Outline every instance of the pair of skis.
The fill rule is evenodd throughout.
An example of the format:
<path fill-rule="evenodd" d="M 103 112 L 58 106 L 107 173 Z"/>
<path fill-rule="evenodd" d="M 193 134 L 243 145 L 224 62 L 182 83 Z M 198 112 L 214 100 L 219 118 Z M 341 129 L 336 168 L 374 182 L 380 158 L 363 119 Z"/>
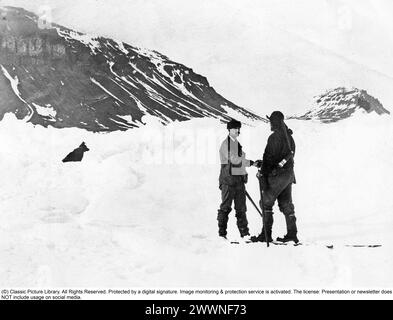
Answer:
<path fill-rule="evenodd" d="M 328 249 L 332 250 L 338 247 L 351 248 L 366 248 L 375 249 L 383 247 L 379 244 L 365 244 L 367 245 L 359 244 L 348 244 L 340 245 L 328 244 L 306 243 L 301 242 L 295 243 L 293 241 L 289 242 L 283 242 L 277 241 L 269 242 L 266 230 L 265 217 L 263 197 L 263 192 L 262 187 L 260 184 L 261 190 L 261 201 L 262 213 L 259 209 L 247 191 L 246 192 L 247 197 L 254 206 L 258 212 L 261 216 L 263 221 L 263 225 L 265 236 L 265 240 L 268 248 L 270 243 L 274 245 L 283 246 L 295 246 L 293 247 L 302 246 L 322 246 Z M 240 242 L 236 241 L 231 241 L 231 244 L 240 244 Z M 261 184 L 261 179 L 259 176 L 258 178 Z M 257 242 L 251 242 L 246 243 L 259 243 Z"/>
<path fill-rule="evenodd" d="M 298 242 L 300 243 L 286 242 L 287 243 L 274 241 L 269 243 L 274 245 L 281 246 L 292 246 L 296 247 L 300 246 L 307 247 L 312 247 L 314 246 L 319 247 L 323 247 L 332 250 L 338 248 L 352 248 L 357 249 L 355 248 L 362 249 L 375 249 L 382 248 L 382 245 L 378 244 L 377 245 L 373 244 L 362 245 L 354 244 L 344 244 L 340 245 L 328 244 L 308 243 Z M 229 243 L 237 245 L 241 243 L 242 242 L 236 241 L 232 241 Z M 259 242 L 246 242 L 249 243 L 253 243 L 257 244 Z"/>
<path fill-rule="evenodd" d="M 277 241 L 269 242 L 268 236 L 266 231 L 265 214 L 264 208 L 263 189 L 261 175 L 260 173 L 257 177 L 258 177 L 260 188 L 261 201 L 260 205 L 262 210 L 260 210 L 246 190 L 246 195 L 255 208 L 262 218 L 263 224 L 263 228 L 265 235 L 265 240 L 268 248 L 270 244 L 286 246 L 291 245 L 296 247 L 299 246 L 322 246 L 328 249 L 332 250 L 338 247 L 351 248 L 366 248 L 375 249 L 383 247 L 379 244 L 348 244 L 340 245 L 328 244 L 306 243 L 301 242 L 295 243 L 293 241 L 289 242 L 281 242 Z M 231 241 L 232 244 L 240 244 L 240 242 L 236 241 Z M 257 242 L 251 242 L 246 243 L 259 243 Z"/>

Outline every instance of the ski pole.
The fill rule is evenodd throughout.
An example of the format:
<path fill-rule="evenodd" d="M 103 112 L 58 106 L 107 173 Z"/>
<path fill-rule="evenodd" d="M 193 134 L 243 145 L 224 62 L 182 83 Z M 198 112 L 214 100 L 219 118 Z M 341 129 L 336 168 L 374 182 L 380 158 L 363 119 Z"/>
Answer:
<path fill-rule="evenodd" d="M 267 243 L 268 248 L 269 246 L 269 238 L 266 227 L 266 216 L 264 198 L 264 194 L 263 196 L 264 188 L 262 178 L 262 172 L 260 168 L 259 172 L 259 176 L 258 174 L 257 176 L 259 183 L 260 189 L 260 193 L 261 203 L 260 203 L 263 216 L 263 229 L 265 233 L 265 239 Z"/>
<path fill-rule="evenodd" d="M 262 213 L 259 209 L 247 191 L 246 190 L 246 195 L 247 197 L 254 206 L 255 208 L 258 212 L 262 218 L 264 231 L 265 235 L 266 243 L 267 243 L 267 247 L 269 247 L 269 241 L 266 231 L 266 226 L 264 216 L 265 216 L 264 213 L 263 204 L 262 207 Z M 261 200 L 262 198 L 263 197 L 261 193 Z M 263 203 L 263 200 L 262 201 Z"/>

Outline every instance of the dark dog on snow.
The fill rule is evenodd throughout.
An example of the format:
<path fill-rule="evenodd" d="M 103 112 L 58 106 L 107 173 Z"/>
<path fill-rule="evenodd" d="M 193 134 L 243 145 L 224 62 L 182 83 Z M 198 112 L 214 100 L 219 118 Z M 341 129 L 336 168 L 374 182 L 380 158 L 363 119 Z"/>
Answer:
<path fill-rule="evenodd" d="M 88 147 L 86 145 L 84 141 L 80 146 L 67 155 L 62 161 L 63 162 L 79 162 L 82 160 L 84 153 L 85 152 L 89 151 Z"/>

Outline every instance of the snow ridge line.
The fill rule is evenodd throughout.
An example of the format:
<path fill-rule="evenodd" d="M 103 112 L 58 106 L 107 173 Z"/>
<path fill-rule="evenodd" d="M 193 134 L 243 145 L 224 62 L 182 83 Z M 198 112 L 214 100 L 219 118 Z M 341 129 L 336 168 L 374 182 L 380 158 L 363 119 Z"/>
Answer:
<path fill-rule="evenodd" d="M 108 90 L 95 79 L 92 76 L 90 79 L 93 83 L 99 87 L 105 92 L 109 95 L 113 97 L 116 100 L 122 103 L 123 104 L 125 104 L 122 100 L 117 97 Z"/>

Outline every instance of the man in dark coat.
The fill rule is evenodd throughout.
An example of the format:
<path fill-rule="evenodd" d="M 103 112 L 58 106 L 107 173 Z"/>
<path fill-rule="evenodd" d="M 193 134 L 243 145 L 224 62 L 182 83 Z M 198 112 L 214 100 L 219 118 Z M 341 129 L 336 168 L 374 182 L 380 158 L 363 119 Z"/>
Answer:
<path fill-rule="evenodd" d="M 286 220 L 287 234 L 282 238 L 277 238 L 277 241 L 284 242 L 288 242 L 292 241 L 298 244 L 296 219 L 294 207 L 292 200 L 292 184 L 297 182 L 295 181 L 294 166 L 295 142 L 292 136 L 293 132 L 288 128 L 284 122 L 284 115 L 279 111 L 275 111 L 268 118 L 273 132 L 270 136 L 264 153 L 261 171 L 262 184 L 265 216 L 265 224 L 268 240 L 272 242 L 273 209 L 276 199 L 280 210 L 284 215 Z M 262 233 L 257 237 L 252 237 L 252 241 L 266 241 L 264 229 L 262 229 Z"/>
<path fill-rule="evenodd" d="M 236 213 L 237 224 L 241 237 L 247 241 L 250 237 L 246 213 L 247 209 L 246 204 L 246 191 L 245 187 L 248 177 L 246 167 L 254 166 L 254 162 L 246 159 L 246 155 L 243 151 L 241 146 L 237 139 L 240 134 L 241 122 L 232 119 L 227 125 L 229 133 L 228 137 L 224 140 L 220 148 L 220 154 L 221 168 L 219 180 L 219 187 L 221 191 L 222 201 L 217 217 L 220 237 L 226 238 L 227 232 L 227 226 L 229 214 L 232 210 L 232 204 L 234 201 Z"/>

